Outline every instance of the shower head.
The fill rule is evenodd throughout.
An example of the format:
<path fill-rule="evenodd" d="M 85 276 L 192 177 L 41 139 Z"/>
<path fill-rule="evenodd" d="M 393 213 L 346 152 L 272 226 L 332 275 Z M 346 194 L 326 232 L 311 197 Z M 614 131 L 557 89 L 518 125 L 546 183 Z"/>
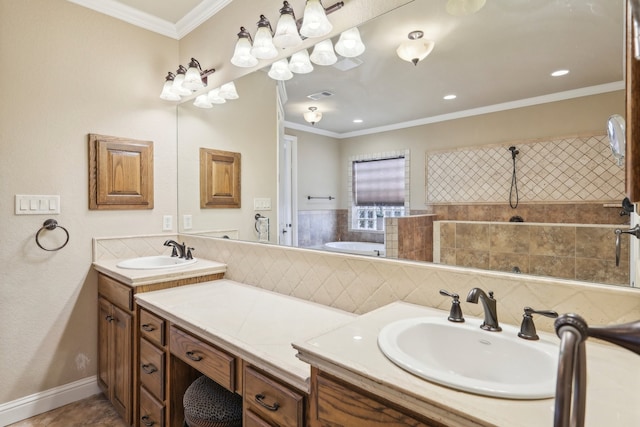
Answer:
<path fill-rule="evenodd" d="M 517 154 L 519 154 L 519 150 L 517 150 L 515 146 L 511 146 L 507 149 L 510 151 L 511 151 L 512 159 L 516 160 L 515 159 Z"/>

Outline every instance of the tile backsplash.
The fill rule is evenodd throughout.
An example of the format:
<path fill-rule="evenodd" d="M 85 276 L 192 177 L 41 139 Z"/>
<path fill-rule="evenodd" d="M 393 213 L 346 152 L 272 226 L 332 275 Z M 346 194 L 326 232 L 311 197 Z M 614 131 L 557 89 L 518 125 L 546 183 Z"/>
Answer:
<path fill-rule="evenodd" d="M 572 312 L 580 314 L 592 325 L 628 322 L 640 318 L 640 291 L 636 289 L 522 275 L 478 270 L 432 264 L 339 254 L 295 248 L 190 235 L 179 235 L 178 239 L 196 248 L 198 256 L 228 264 L 226 278 L 280 293 L 327 305 L 358 314 L 362 314 L 397 300 L 449 310 L 450 300 L 439 295 L 439 289 L 445 289 L 465 296 L 472 287 L 495 291 L 501 321 L 519 326 L 524 306 L 530 306 L 536 309 L 552 309 L 562 313 Z M 94 243 L 94 260 L 164 253 L 163 240 L 177 236 L 162 235 L 119 238 L 96 239 Z M 540 317 L 535 322 L 539 330 L 553 331 L 553 320 Z M 481 316 L 481 306 L 463 302 L 463 311 L 470 315 Z"/>

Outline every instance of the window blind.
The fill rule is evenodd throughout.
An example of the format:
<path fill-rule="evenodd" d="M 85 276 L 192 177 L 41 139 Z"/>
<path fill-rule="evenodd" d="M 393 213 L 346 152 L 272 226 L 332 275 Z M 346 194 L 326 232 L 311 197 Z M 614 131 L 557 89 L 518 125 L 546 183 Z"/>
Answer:
<path fill-rule="evenodd" d="M 378 205 L 395 206 L 399 206 L 404 205 L 405 197 L 405 164 L 404 157 L 364 161 L 356 161 L 352 163 L 353 173 L 352 183 L 353 187 L 353 198 L 355 206 L 374 206 Z"/>

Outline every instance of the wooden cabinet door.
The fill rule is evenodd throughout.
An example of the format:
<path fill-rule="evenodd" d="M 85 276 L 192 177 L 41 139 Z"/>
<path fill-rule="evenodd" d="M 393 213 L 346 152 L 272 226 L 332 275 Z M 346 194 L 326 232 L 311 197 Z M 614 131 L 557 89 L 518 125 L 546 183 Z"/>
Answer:
<path fill-rule="evenodd" d="M 132 315 L 113 305 L 113 314 L 114 320 L 111 324 L 113 337 L 111 354 L 112 358 L 112 369 L 113 377 L 111 401 L 121 415 L 127 423 L 131 424 L 132 394 Z"/>
<path fill-rule="evenodd" d="M 110 387 L 111 381 L 109 377 L 110 373 L 109 366 L 110 362 L 110 333 L 109 335 L 112 306 L 105 298 L 99 298 L 98 323 L 98 384 L 108 398 L 110 395 Z"/>

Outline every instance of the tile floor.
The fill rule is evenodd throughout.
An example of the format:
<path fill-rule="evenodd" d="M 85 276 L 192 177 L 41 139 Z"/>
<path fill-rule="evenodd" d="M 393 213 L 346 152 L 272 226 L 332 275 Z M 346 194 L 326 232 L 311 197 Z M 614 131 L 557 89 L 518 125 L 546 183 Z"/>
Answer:
<path fill-rule="evenodd" d="M 98 394 L 88 398 L 66 405 L 56 409 L 7 426 L 8 427 L 77 427 L 81 426 L 104 427 L 126 427 L 126 425 L 121 419 L 110 404 L 102 394 Z"/>

